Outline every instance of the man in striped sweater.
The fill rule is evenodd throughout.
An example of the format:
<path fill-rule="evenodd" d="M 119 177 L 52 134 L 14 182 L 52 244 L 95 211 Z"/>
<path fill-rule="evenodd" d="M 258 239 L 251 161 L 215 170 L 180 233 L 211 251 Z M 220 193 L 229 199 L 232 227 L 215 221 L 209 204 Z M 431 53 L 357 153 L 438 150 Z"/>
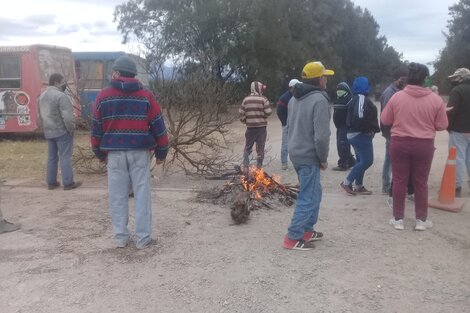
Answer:
<path fill-rule="evenodd" d="M 112 80 L 110 86 L 101 90 L 96 99 L 93 109 L 93 120 L 91 142 L 93 151 L 100 160 L 107 162 L 109 207 L 117 246 L 121 248 L 127 246 L 130 236 L 128 229 L 128 201 L 129 189 L 131 185 L 135 199 L 135 227 L 136 247 L 140 249 L 147 247 L 152 242 L 151 235 L 152 214 L 151 205 L 151 178 L 150 174 L 151 156 L 150 151 L 154 151 L 157 165 L 163 163 L 168 151 L 168 137 L 160 107 L 151 92 L 143 88 L 141 84 L 135 77 L 137 73 L 136 66 L 132 59 L 127 56 L 122 56 L 115 61 L 112 68 Z"/>
<path fill-rule="evenodd" d="M 265 144 L 267 136 L 267 118 L 272 112 L 270 104 L 267 98 L 263 96 L 263 92 L 266 88 L 266 86 L 260 82 L 256 81 L 251 83 L 251 92 L 249 96 L 245 97 L 239 109 L 240 119 L 242 123 L 246 124 L 247 128 L 245 135 L 246 140 L 243 157 L 243 164 L 245 172 L 248 169 L 250 161 L 250 155 L 254 145 L 256 142 L 257 164 L 257 168 L 262 168 L 263 164 Z"/>

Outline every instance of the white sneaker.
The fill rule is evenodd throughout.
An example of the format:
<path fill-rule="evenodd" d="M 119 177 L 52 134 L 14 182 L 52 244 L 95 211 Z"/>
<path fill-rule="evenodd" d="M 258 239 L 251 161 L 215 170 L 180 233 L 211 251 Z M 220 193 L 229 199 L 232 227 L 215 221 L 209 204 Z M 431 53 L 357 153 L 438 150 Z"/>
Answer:
<path fill-rule="evenodd" d="M 404 226 L 403 219 L 395 220 L 395 218 L 392 218 L 389 222 L 389 224 L 393 226 L 395 229 L 400 230 L 404 230 Z"/>
<path fill-rule="evenodd" d="M 393 199 L 392 197 L 388 197 L 388 199 L 386 201 L 388 206 L 392 211 L 393 209 Z"/>
<path fill-rule="evenodd" d="M 409 201 L 414 202 L 415 200 L 415 195 L 413 194 L 409 194 L 411 195 L 407 195 L 406 197 Z"/>
<path fill-rule="evenodd" d="M 428 220 L 424 221 L 417 219 L 416 221 L 415 230 L 418 231 L 423 231 L 427 229 L 428 228 L 432 228 L 433 224 L 432 222 Z"/>

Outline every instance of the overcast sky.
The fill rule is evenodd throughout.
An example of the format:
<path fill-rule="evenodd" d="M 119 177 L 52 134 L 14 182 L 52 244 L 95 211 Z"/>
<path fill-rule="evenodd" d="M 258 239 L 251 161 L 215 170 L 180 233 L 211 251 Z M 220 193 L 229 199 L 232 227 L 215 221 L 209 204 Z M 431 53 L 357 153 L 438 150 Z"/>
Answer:
<path fill-rule="evenodd" d="M 70 47 L 74 51 L 124 51 L 131 52 L 134 48 L 121 44 L 122 37 L 113 21 L 113 14 L 115 6 L 127 1 L 123 0 L 10 0 L 2 2 L 2 8 L 0 12 L 0 45 L 27 45 L 37 43 Z M 458 0 L 410 0 L 406 1 L 376 0 L 353 0 L 354 3 L 364 8 L 368 8 L 380 26 L 380 34 L 386 36 L 389 44 L 399 52 L 403 53 L 404 59 L 424 63 L 434 61 L 445 44 L 445 38 L 441 32 L 447 31 L 448 7 L 458 2 Z"/>

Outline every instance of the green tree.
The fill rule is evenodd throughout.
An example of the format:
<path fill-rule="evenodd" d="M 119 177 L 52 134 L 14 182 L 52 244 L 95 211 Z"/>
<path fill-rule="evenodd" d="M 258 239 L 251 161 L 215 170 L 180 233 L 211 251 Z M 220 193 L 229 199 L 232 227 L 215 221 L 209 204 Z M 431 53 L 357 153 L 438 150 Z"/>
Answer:
<path fill-rule="evenodd" d="M 454 5 L 449 8 L 449 14 L 451 18 L 448 23 L 448 34 L 446 34 L 446 46 L 441 52 L 439 57 L 435 64 L 436 71 L 433 77 L 434 82 L 438 84 L 440 91 L 446 93 L 449 91 L 450 87 L 447 80 L 447 76 L 452 74 L 457 68 L 463 67 L 470 68 L 470 0 L 460 0 L 460 3 Z"/>

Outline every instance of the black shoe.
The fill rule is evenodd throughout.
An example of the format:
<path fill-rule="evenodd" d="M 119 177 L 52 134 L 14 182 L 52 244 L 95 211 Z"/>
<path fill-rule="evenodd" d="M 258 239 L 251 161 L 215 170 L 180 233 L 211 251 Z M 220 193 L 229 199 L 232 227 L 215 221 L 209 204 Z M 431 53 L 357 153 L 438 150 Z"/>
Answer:
<path fill-rule="evenodd" d="M 75 189 L 81 186 L 83 184 L 80 182 L 73 182 L 72 184 L 64 186 L 63 189 L 66 190 L 70 190 Z"/>
<path fill-rule="evenodd" d="M 337 171 L 347 171 L 348 169 L 347 167 L 339 166 L 335 167 L 333 167 L 332 170 Z"/>
<path fill-rule="evenodd" d="M 57 182 L 54 184 L 48 184 L 48 190 L 53 190 L 58 188 L 59 186 L 60 188 L 60 184 L 61 183 Z"/>
<path fill-rule="evenodd" d="M 457 187 L 455 190 L 455 196 L 460 198 L 461 196 L 461 187 Z"/>

